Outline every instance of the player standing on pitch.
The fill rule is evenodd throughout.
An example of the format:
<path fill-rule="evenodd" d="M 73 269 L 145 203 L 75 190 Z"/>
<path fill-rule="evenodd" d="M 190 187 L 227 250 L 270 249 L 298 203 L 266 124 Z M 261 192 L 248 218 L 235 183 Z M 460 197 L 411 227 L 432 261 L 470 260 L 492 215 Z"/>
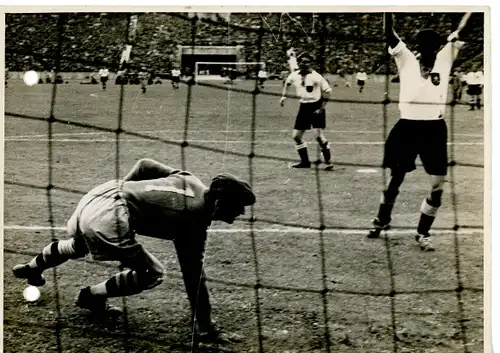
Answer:
<path fill-rule="evenodd" d="M 329 143 L 324 134 L 324 130 L 326 126 L 326 117 L 325 108 L 330 96 L 331 88 L 325 78 L 317 72 L 311 68 L 312 56 L 307 53 L 302 53 L 297 59 L 299 69 L 290 73 L 285 82 L 280 103 L 282 107 L 286 99 L 286 95 L 289 87 L 293 84 L 300 99 L 300 105 L 298 114 L 295 123 L 292 137 L 296 144 L 296 149 L 302 162 L 293 165 L 294 168 L 310 168 L 311 164 L 308 156 L 307 145 L 302 139 L 304 132 L 312 127 L 315 129 L 319 145 L 324 158 L 325 165 L 325 170 L 332 170 L 331 156 Z"/>
<path fill-rule="evenodd" d="M 400 78 L 400 89 L 399 106 L 401 117 L 391 130 L 386 142 L 383 163 L 383 167 L 391 169 L 391 177 L 382 195 L 378 215 L 373 221 L 374 229 L 370 231 L 368 238 L 377 238 L 382 230 L 389 228 L 392 210 L 401 185 L 407 173 L 415 170 L 415 158 L 419 155 L 425 170 L 430 176 L 430 195 L 422 201 L 416 239 L 423 251 L 434 251 L 429 231 L 440 206 L 448 163 L 447 156 L 447 127 L 443 116 L 445 111 L 450 74 L 453 63 L 463 42 L 457 42 L 459 32 L 465 25 L 471 13 L 464 16 L 457 30 L 450 35 L 444 47 L 440 50 L 445 41 L 438 33 L 429 29 L 420 31 L 417 35 L 417 43 L 420 60 L 415 56 L 400 39 L 393 29 L 393 14 L 385 13 L 385 37 L 389 45 L 389 53 L 395 58 Z"/>
<path fill-rule="evenodd" d="M 27 263 L 17 265 L 12 269 L 15 277 L 25 279 L 33 286 L 43 286 L 46 282 L 42 273 L 47 269 L 58 266 L 70 259 L 81 258 L 89 254 L 97 261 L 118 261 L 128 269 L 99 284 L 81 289 L 76 300 L 76 305 L 96 313 L 115 315 L 120 313 L 121 309 L 107 304 L 107 298 L 130 296 L 153 288 L 163 281 L 164 266 L 136 240 L 136 234 L 173 241 L 176 250 L 193 316 L 197 323 L 200 333 L 200 339 L 208 341 L 225 340 L 212 318 L 210 299 L 203 269 L 203 261 L 208 228 L 213 220 L 220 220 L 230 224 L 240 215 L 244 214 L 245 207 L 255 203 L 255 196 L 248 183 L 228 174 L 220 174 L 213 178 L 208 188 L 198 178 L 188 172 L 175 169 L 150 159 L 140 159 L 123 180 L 112 180 L 93 189 L 82 198 L 67 225 L 68 239 L 55 241 L 45 247 L 42 252 Z"/>

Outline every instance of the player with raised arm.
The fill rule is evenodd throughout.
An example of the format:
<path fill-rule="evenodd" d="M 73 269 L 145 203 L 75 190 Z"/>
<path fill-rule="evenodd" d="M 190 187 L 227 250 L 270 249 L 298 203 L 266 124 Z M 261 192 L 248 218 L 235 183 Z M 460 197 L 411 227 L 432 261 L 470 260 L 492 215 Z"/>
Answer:
<path fill-rule="evenodd" d="M 454 61 L 463 42 L 457 41 L 459 32 L 465 25 L 471 13 L 464 16 L 457 30 L 448 37 L 447 42 L 436 32 L 429 29 L 422 30 L 416 35 L 419 59 L 407 48 L 393 29 L 393 14 L 385 13 L 385 37 L 389 45 L 389 52 L 394 58 L 399 71 L 400 83 L 399 107 L 401 116 L 390 132 L 385 145 L 383 167 L 391 170 L 390 179 L 382 195 L 377 218 L 373 220 L 374 229 L 369 232 L 368 238 L 377 238 L 381 231 L 389 228 L 392 210 L 401 185 L 407 173 L 415 170 L 415 159 L 419 155 L 426 172 L 430 177 L 430 193 L 423 201 L 420 208 L 420 219 L 418 225 L 416 239 L 423 251 L 434 251 L 429 232 L 440 206 L 448 163 L 447 156 L 447 128 L 444 116 L 451 70 Z"/>
<path fill-rule="evenodd" d="M 312 127 L 316 130 L 317 141 L 320 146 L 324 159 L 326 165 L 324 170 L 333 170 L 333 165 L 331 159 L 330 145 L 324 134 L 324 130 L 326 126 L 326 117 L 325 108 L 330 96 L 331 88 L 325 78 L 313 69 L 311 65 L 312 57 L 309 53 L 302 53 L 298 58 L 298 65 L 299 69 L 291 73 L 287 78 L 284 85 L 280 102 L 282 107 L 286 99 L 288 88 L 293 84 L 296 88 L 296 92 L 300 99 L 300 105 L 298 114 L 295 123 L 292 137 L 295 142 L 297 151 L 301 159 L 300 163 L 295 164 L 291 167 L 298 168 L 310 168 L 311 164 L 308 156 L 307 145 L 302 139 L 305 131 Z"/>
<path fill-rule="evenodd" d="M 123 180 L 112 180 L 98 186 L 83 196 L 67 225 L 68 239 L 55 241 L 45 247 L 42 252 L 27 263 L 17 265 L 12 269 L 15 277 L 25 279 L 33 286 L 43 286 L 46 281 L 42 273 L 71 259 L 81 258 L 90 253 L 96 261 L 118 261 L 128 269 L 99 284 L 81 289 L 76 300 L 76 305 L 95 313 L 116 315 L 120 313 L 120 309 L 107 304 L 107 298 L 134 295 L 157 286 L 162 282 L 164 269 L 162 264 L 137 241 L 135 234 L 173 241 L 177 254 L 193 316 L 198 326 L 201 338 L 208 341 L 220 340 L 220 332 L 212 318 L 210 300 L 203 269 L 203 261 L 208 228 L 213 220 L 220 220 L 231 224 L 240 215 L 244 214 L 246 206 L 254 204 L 255 196 L 248 183 L 228 174 L 220 174 L 213 178 L 208 188 L 191 173 L 175 169 L 150 159 L 140 159 Z"/>

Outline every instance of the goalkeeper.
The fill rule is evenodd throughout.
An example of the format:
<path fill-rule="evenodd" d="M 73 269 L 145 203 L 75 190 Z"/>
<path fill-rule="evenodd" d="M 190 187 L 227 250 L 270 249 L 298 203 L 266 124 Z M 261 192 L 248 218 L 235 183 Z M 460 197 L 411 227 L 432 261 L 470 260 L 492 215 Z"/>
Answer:
<path fill-rule="evenodd" d="M 224 335 L 216 326 L 212 317 L 210 300 L 203 269 L 203 260 L 207 235 L 207 229 L 213 220 L 220 220 L 230 224 L 240 215 L 244 214 L 246 206 L 254 204 L 255 196 L 248 183 L 228 174 L 220 174 L 213 178 L 208 188 L 198 178 L 188 172 L 175 169 L 150 159 L 140 159 L 123 180 L 111 180 L 95 188 L 82 198 L 67 225 L 69 239 L 55 241 L 45 247 L 42 252 L 27 263 L 16 265 L 13 269 L 15 277 L 25 279 L 30 285 L 41 286 L 46 282 L 42 273 L 47 269 L 58 266 L 70 259 L 81 258 L 89 254 L 97 261 L 118 261 L 128 269 L 99 284 L 81 289 L 76 299 L 76 305 L 95 313 L 114 315 L 120 314 L 121 309 L 107 304 L 107 298 L 134 295 L 157 286 L 162 282 L 164 269 L 161 263 L 137 241 L 135 234 L 170 240 L 174 243 L 192 311 L 192 319 L 197 322 L 201 340 L 210 341 L 225 340 Z"/>

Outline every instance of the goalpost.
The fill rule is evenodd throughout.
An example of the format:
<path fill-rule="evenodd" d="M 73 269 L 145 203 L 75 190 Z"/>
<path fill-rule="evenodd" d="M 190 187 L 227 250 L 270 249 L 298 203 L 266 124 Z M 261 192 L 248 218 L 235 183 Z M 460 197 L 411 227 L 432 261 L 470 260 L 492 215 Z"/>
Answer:
<path fill-rule="evenodd" d="M 229 76 L 229 69 L 236 69 L 237 78 L 253 78 L 260 69 L 265 70 L 266 64 L 263 62 L 195 62 L 195 81 L 210 80 L 226 80 Z"/>

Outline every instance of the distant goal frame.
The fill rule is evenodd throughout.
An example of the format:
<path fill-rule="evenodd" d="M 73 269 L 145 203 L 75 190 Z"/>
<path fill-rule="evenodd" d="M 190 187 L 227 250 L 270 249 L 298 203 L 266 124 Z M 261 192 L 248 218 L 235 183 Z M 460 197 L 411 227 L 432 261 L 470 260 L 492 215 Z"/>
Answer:
<path fill-rule="evenodd" d="M 196 61 L 195 64 L 194 77 L 196 81 L 207 81 L 214 80 L 218 81 L 222 80 L 226 80 L 227 78 L 220 75 L 198 75 L 199 70 L 198 69 L 200 64 L 209 64 L 226 65 L 231 66 L 236 65 L 234 66 L 255 65 L 260 65 L 265 68 L 267 63 L 263 62 L 227 62 L 207 61 Z"/>

